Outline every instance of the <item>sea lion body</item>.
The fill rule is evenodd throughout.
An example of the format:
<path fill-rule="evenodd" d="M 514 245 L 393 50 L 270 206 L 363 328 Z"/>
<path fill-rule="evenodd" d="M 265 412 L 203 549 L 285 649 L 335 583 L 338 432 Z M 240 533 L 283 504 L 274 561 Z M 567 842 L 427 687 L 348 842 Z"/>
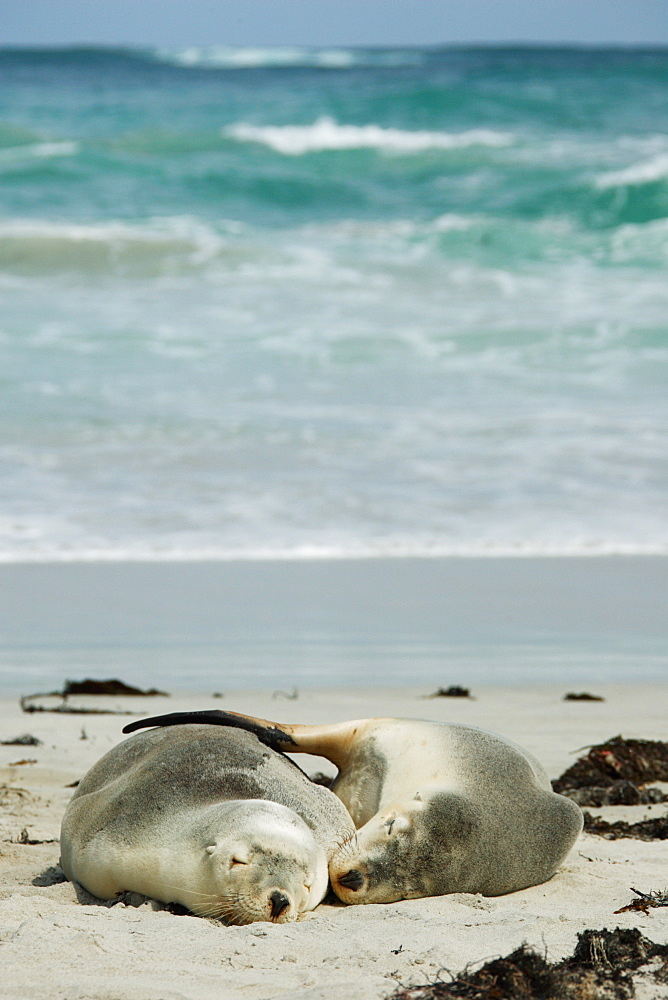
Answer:
<path fill-rule="evenodd" d="M 331 760 L 340 770 L 331 788 L 347 808 L 358 830 L 354 839 L 346 841 L 330 859 L 329 872 L 334 891 L 346 903 L 371 903 L 457 892 L 478 892 L 492 897 L 548 881 L 562 862 L 582 829 L 582 812 L 572 801 L 553 792 L 545 771 L 532 755 L 501 736 L 465 725 L 401 719 L 367 719 L 322 726 L 281 725 L 224 711 L 167 715 L 132 724 L 135 728 L 141 725 L 172 725 L 197 717 L 220 725 L 249 726 L 271 745 L 290 751 L 318 754 Z"/>
<path fill-rule="evenodd" d="M 569 800 L 555 794 L 537 759 L 503 737 L 469 726 L 405 720 L 380 719 L 360 725 L 350 745 L 349 760 L 331 787 L 347 807 L 358 829 L 355 840 L 345 845 L 330 862 L 330 878 L 337 894 L 346 902 L 376 902 L 457 892 L 478 892 L 491 897 L 545 882 L 555 873 L 583 826 L 580 810 Z"/>
<path fill-rule="evenodd" d="M 256 920 L 288 921 L 317 906 L 328 888 L 327 865 L 342 841 L 354 834 L 354 827 L 341 801 L 327 789 L 313 784 L 291 759 L 259 742 L 255 734 L 239 729 L 192 725 L 140 733 L 112 749 L 83 777 L 64 815 L 61 834 L 61 864 L 66 875 L 100 898 L 110 899 L 122 891 L 134 891 L 165 902 L 179 902 L 198 915 L 219 917 L 230 923 L 246 923 Z"/>

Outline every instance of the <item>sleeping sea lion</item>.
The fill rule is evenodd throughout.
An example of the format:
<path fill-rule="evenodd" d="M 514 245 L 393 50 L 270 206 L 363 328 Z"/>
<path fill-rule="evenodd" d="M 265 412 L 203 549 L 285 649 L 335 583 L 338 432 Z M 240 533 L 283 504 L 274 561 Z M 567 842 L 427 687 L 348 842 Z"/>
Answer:
<path fill-rule="evenodd" d="M 212 916 L 237 925 L 263 919 L 286 923 L 318 905 L 328 888 L 328 862 L 346 839 L 354 836 L 354 826 L 342 802 L 329 790 L 312 783 L 294 762 L 244 729 L 197 724 L 140 733 L 114 747 L 85 774 L 66 810 L 61 829 L 61 865 L 68 878 L 78 882 L 94 895 L 107 900 L 124 891 L 134 891 L 163 902 L 178 902 L 200 916 Z"/>

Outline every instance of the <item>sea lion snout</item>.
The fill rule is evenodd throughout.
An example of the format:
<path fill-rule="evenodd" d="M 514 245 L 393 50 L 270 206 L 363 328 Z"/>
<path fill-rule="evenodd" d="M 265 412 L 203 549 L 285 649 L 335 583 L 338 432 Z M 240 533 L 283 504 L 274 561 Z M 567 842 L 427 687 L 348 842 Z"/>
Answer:
<path fill-rule="evenodd" d="M 290 905 L 290 899 L 286 894 L 276 889 L 270 896 L 271 918 L 272 921 L 277 921 L 284 912 Z"/>
<path fill-rule="evenodd" d="M 364 875 L 357 869 L 351 869 L 337 879 L 338 884 L 354 892 L 358 891 L 364 884 Z"/>

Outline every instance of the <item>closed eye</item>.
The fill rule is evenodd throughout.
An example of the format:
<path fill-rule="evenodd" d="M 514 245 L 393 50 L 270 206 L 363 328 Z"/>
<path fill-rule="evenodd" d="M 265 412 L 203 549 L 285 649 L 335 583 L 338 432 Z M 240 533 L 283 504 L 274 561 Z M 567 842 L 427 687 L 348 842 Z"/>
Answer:
<path fill-rule="evenodd" d="M 392 831 L 395 821 L 394 819 L 391 819 L 386 822 L 387 832 L 387 834 L 390 835 Z"/>
<path fill-rule="evenodd" d="M 237 866 L 241 866 L 246 865 L 249 863 L 248 862 L 241 860 L 237 858 L 233 857 L 231 860 L 230 865 L 231 868 Z"/>

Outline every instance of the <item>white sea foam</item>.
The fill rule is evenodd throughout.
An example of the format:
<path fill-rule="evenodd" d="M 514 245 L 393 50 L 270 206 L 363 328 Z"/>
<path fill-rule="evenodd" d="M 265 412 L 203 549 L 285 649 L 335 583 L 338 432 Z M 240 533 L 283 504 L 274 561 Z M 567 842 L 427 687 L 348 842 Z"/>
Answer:
<path fill-rule="evenodd" d="M 600 191 L 616 187 L 633 186 L 639 186 L 663 180 L 668 178 L 668 154 L 662 154 L 640 162 L 622 170 L 608 172 L 598 175 L 595 180 L 595 185 Z"/>
<path fill-rule="evenodd" d="M 290 67 L 310 67 L 326 69 L 346 69 L 359 66 L 401 66 L 418 65 L 424 61 L 424 54 L 416 50 L 370 50 L 335 47 L 317 48 L 293 46 L 239 47 L 213 45 L 209 46 L 190 46 L 180 50 L 166 49 L 156 49 L 155 56 L 162 61 L 188 68 L 221 69 L 248 69 Z"/>
<path fill-rule="evenodd" d="M 641 544 L 625 543 L 614 540 L 578 540 L 561 543 L 518 541 L 514 543 L 419 543 L 408 539 L 404 541 L 361 542 L 348 545 L 306 544 L 282 547 L 272 546 L 202 546 L 184 547 L 177 545 L 152 546 L 146 543 L 102 546 L 64 546 L 52 545 L 17 550 L 0 549 L 0 565 L 35 563 L 209 562 L 312 561 L 373 559 L 488 558 L 563 558 L 625 556 L 668 556 L 668 544 L 654 543 Z"/>
<path fill-rule="evenodd" d="M 14 166 L 18 163 L 33 159 L 46 159 L 71 156 L 76 155 L 80 148 L 79 143 L 72 141 L 55 141 L 51 142 L 37 142 L 7 147 L 0 149 L 0 169 Z"/>
<path fill-rule="evenodd" d="M 322 116 L 311 125 L 259 126 L 243 122 L 223 128 L 223 135 L 241 142 L 255 142 L 264 144 L 285 155 L 297 156 L 312 152 L 367 148 L 407 154 L 422 152 L 435 149 L 450 150 L 476 146 L 502 147 L 513 143 L 513 134 L 487 129 L 473 129 L 457 133 L 425 131 L 411 131 L 383 127 L 373 124 L 361 126 L 338 124 L 332 117 Z"/>
<path fill-rule="evenodd" d="M 628 224 L 617 229 L 610 235 L 611 257 L 615 263 L 640 262 L 648 261 L 654 268 L 658 262 L 668 263 L 668 218 L 639 224 Z"/>

